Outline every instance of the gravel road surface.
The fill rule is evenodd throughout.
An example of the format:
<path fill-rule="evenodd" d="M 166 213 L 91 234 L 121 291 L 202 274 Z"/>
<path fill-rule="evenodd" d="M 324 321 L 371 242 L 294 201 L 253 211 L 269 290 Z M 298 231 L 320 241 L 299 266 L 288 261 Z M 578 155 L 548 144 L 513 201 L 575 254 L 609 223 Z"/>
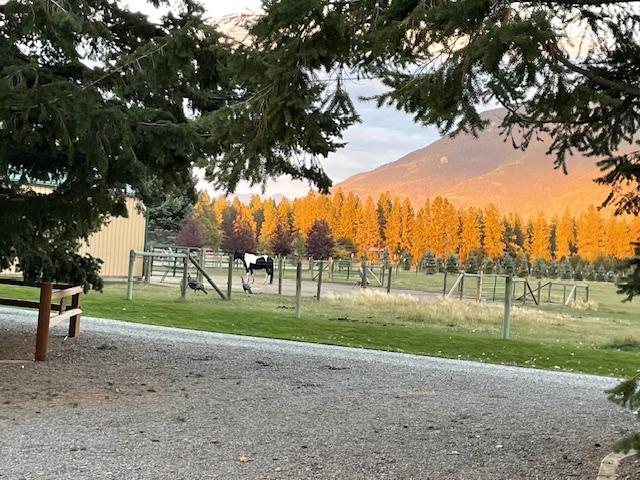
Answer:
<path fill-rule="evenodd" d="M 0 479 L 492 479 L 595 479 L 600 460 L 610 451 L 612 441 L 636 426 L 631 414 L 608 403 L 602 390 L 616 383 L 614 379 L 336 347 L 190 331 L 84 318 L 81 337 L 64 341 L 64 327 L 53 329 L 49 363 L 16 360 L 32 358 L 36 317 L 31 313 L 3 309 L 0 313 Z"/>

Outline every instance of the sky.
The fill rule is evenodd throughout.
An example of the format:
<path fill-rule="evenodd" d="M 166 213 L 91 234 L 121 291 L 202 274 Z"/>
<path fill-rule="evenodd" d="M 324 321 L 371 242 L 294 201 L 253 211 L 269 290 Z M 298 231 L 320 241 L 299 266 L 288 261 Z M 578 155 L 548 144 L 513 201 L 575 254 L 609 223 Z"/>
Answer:
<path fill-rule="evenodd" d="M 373 79 L 365 81 L 349 81 L 346 85 L 354 100 L 362 121 L 348 129 L 342 140 L 348 144 L 322 161 L 325 170 L 335 184 L 356 173 L 371 170 L 381 165 L 395 160 L 414 150 L 423 147 L 437 139 L 439 135 L 436 129 L 415 124 L 410 116 L 389 107 L 377 109 L 373 102 L 363 102 L 356 99 L 357 96 L 365 96 L 381 92 L 383 87 Z M 209 15 L 214 18 L 235 13 L 260 13 L 261 0 L 201 0 Z M 307 183 L 293 181 L 289 178 L 283 177 L 273 181 L 269 181 L 264 192 L 267 197 L 280 194 L 290 197 L 305 195 L 309 188 Z M 133 9 L 152 15 L 158 15 L 144 0 L 127 0 L 123 2 Z M 236 194 L 262 193 L 260 185 L 252 188 L 242 182 L 236 190 Z M 212 194 L 216 194 L 207 182 L 201 181 L 197 187 L 207 189 Z"/>

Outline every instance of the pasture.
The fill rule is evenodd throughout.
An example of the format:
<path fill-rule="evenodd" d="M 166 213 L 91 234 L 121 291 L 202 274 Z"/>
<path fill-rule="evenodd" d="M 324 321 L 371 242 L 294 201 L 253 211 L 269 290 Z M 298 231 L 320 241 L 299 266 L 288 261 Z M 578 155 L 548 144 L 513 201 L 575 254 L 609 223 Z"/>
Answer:
<path fill-rule="evenodd" d="M 180 300 L 177 285 L 168 286 L 137 284 L 133 301 L 125 300 L 126 284 L 108 282 L 103 293 L 91 292 L 84 297 L 83 309 L 88 316 L 118 319 L 134 322 L 201 330 L 367 348 L 482 361 L 486 362 L 618 376 L 629 376 L 640 370 L 640 305 L 636 303 L 621 303 L 612 284 L 592 283 L 592 300 L 586 304 L 579 302 L 575 307 L 545 306 L 514 306 L 511 323 L 511 340 L 505 342 L 500 339 L 502 308 L 500 304 L 430 298 L 426 299 L 404 294 L 387 295 L 378 289 L 356 290 L 325 294 L 320 301 L 307 297 L 302 299 L 302 319 L 295 319 L 292 297 L 264 293 L 247 296 L 236 293 L 230 301 L 223 301 L 213 295 L 195 295 L 189 292 L 186 300 Z M 0 290 L 1 296 L 30 299 L 36 292 L 4 285 Z"/>

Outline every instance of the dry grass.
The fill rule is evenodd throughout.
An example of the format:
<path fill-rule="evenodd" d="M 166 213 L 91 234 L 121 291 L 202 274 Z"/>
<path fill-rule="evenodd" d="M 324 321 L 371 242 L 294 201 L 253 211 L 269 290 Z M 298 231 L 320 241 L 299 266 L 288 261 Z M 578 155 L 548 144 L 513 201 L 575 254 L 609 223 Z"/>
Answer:
<path fill-rule="evenodd" d="M 368 317 L 366 321 L 375 323 L 414 324 L 434 325 L 467 331 L 492 332 L 498 334 L 502 327 L 503 305 L 494 303 L 484 303 L 436 298 L 426 300 L 405 294 L 389 294 L 374 290 L 362 290 L 347 294 L 329 294 L 324 298 L 334 306 L 341 305 L 348 311 L 350 306 L 354 310 L 365 310 L 374 314 Z M 592 302 L 578 302 L 563 310 L 512 306 L 511 327 L 512 336 L 524 339 L 560 342 L 573 342 L 586 345 L 601 345 L 612 341 L 622 335 L 630 339 L 640 339 L 640 332 L 636 323 L 629 320 L 602 318 L 591 315 L 585 316 L 584 312 L 594 312 L 598 310 L 598 303 Z"/>

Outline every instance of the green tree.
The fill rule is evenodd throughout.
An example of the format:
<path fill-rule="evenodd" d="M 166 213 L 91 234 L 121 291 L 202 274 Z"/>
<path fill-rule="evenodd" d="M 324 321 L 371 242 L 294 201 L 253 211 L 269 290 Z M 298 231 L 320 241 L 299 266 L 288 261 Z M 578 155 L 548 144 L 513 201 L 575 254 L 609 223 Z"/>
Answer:
<path fill-rule="evenodd" d="M 295 178 L 307 178 L 325 191 L 331 183 L 316 159 L 338 149 L 341 132 L 356 119 L 340 85 L 318 86 L 314 76 L 324 60 L 316 58 L 283 60 L 265 44 L 253 48 L 232 44 L 203 19 L 203 9 L 193 0 L 171 2 L 171 13 L 157 22 L 126 9 L 121 2 L 102 0 L 7 0 L 0 7 L 0 224 L 13 226 L 0 237 L 0 270 L 17 261 L 26 281 L 51 280 L 89 285 L 99 264 L 88 256 L 83 259 L 75 253 L 81 241 L 99 229 L 109 217 L 126 216 L 125 197 L 132 192 L 147 205 L 158 205 L 165 194 L 185 194 L 193 200 L 192 165 L 198 161 L 214 185 L 232 190 L 242 178 L 256 184 L 273 175 L 287 174 Z M 53 191 L 47 195 L 35 191 L 28 186 L 42 182 L 52 184 Z M 168 0 L 149 0 L 156 6 L 169 4 Z"/>
<path fill-rule="evenodd" d="M 547 266 L 545 262 L 542 258 L 536 258 L 536 259 L 533 263 L 531 269 L 531 273 L 534 277 L 539 279 L 543 277 L 545 273 Z"/>
<path fill-rule="evenodd" d="M 505 254 L 500 261 L 500 265 L 502 272 L 506 275 L 514 275 L 516 267 L 514 259 L 511 255 Z"/>
<path fill-rule="evenodd" d="M 176 243 L 176 239 L 181 222 L 192 213 L 192 199 L 185 195 L 178 195 L 168 195 L 158 204 L 154 206 L 148 206 L 148 242 L 153 245 L 172 245 Z"/>
<path fill-rule="evenodd" d="M 438 266 L 434 255 L 430 249 L 425 255 L 423 259 L 423 267 L 427 275 L 432 275 L 436 273 L 438 269 Z"/>
<path fill-rule="evenodd" d="M 483 260 L 482 267 L 482 269 L 483 273 L 488 274 L 494 274 L 495 272 L 496 267 L 495 262 L 492 258 L 488 257 Z"/>
<path fill-rule="evenodd" d="M 573 276 L 573 269 L 568 259 L 566 258 L 565 258 L 560 262 L 559 267 L 559 275 L 561 279 L 571 279 Z"/>
<path fill-rule="evenodd" d="M 446 264 L 446 271 L 450 273 L 458 273 L 460 269 L 459 259 L 457 255 L 456 254 L 452 254 L 447 257 Z"/>

